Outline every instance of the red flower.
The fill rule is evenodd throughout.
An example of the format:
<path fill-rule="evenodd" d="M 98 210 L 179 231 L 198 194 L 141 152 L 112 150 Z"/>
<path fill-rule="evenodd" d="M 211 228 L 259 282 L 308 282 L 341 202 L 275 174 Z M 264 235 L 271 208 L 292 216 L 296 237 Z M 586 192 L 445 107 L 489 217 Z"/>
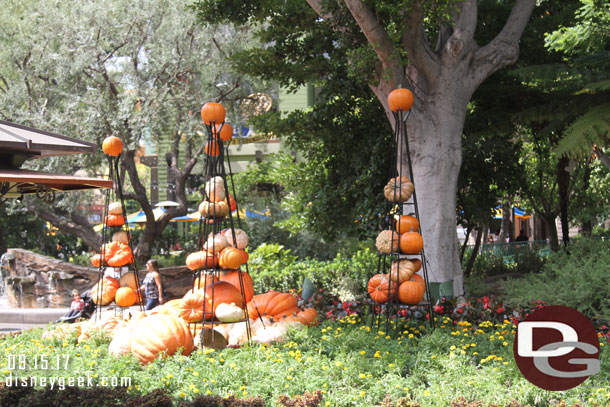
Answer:
<path fill-rule="evenodd" d="M 433 311 L 437 313 L 442 314 L 444 311 L 444 307 L 442 305 L 438 304 L 433 307 Z"/>
<path fill-rule="evenodd" d="M 501 313 L 503 313 L 505 309 L 503 308 L 505 307 L 501 306 L 497 308 L 496 311 L 496 312 L 500 314 Z"/>

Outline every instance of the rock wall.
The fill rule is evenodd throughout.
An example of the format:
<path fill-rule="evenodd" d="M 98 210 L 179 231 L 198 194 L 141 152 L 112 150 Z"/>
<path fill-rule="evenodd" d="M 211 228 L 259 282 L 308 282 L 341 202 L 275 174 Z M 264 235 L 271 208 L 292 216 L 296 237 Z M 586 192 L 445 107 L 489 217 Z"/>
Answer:
<path fill-rule="evenodd" d="M 74 288 L 82 292 L 92 287 L 98 279 L 98 268 L 80 266 L 22 249 L 8 249 L 8 260 L 2 271 L 5 283 L 9 306 L 17 308 L 54 308 L 69 307 L 71 300 L 71 293 Z M 160 269 L 162 281 L 170 299 L 183 296 L 192 285 L 192 274 L 185 266 Z M 146 274 L 146 270 L 139 270 L 138 275 L 141 281 Z"/>

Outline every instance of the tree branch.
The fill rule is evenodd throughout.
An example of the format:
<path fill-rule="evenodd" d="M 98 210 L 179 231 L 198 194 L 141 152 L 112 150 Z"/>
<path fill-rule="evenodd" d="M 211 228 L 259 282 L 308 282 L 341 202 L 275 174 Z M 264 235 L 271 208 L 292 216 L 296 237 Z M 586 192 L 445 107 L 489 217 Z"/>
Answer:
<path fill-rule="evenodd" d="M 421 4 L 419 2 L 405 14 L 403 19 L 405 28 L 402 38 L 402 43 L 404 48 L 407 52 L 407 56 L 409 60 L 425 77 L 427 84 L 433 83 L 438 74 L 440 60 L 438 56 L 431 47 L 426 37 L 423 24 L 424 14 Z"/>
<path fill-rule="evenodd" d="M 500 69 L 513 63 L 517 60 L 519 53 L 519 40 L 529 20 L 536 3 L 536 0 L 517 0 L 503 28 L 497 36 L 489 43 L 476 51 L 471 67 L 470 86 L 474 89 L 490 75 Z"/>
<path fill-rule="evenodd" d="M 99 251 L 102 243 L 101 238 L 94 230 L 92 226 L 88 222 L 86 217 L 75 212 L 69 214 L 69 219 L 66 214 L 57 214 L 52 210 L 45 206 L 35 204 L 33 197 L 27 197 L 23 202 L 27 209 L 32 213 L 44 220 L 49 222 L 63 232 L 75 235 L 82 239 L 85 244 L 94 250 Z"/>

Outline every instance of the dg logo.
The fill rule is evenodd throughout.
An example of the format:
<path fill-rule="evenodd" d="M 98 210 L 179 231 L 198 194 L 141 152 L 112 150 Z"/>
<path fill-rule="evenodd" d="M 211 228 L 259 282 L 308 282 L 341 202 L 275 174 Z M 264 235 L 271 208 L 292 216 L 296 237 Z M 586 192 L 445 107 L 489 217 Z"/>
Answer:
<path fill-rule="evenodd" d="M 600 371 L 599 350 L 599 341 L 594 327 L 590 320 L 577 310 L 566 306 L 548 306 L 535 310 L 523 321 L 518 324 L 513 349 L 515 360 L 519 369 L 525 378 L 537 386 L 547 390 L 562 391 L 578 386 L 590 376 Z"/>

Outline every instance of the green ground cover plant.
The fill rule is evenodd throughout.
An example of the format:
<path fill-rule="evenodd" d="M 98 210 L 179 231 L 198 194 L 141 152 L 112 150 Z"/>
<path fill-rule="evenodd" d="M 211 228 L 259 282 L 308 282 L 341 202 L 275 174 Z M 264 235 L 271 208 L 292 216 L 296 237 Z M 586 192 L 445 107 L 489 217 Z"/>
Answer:
<path fill-rule="evenodd" d="M 175 403 L 192 402 L 201 395 L 239 398 L 260 397 L 267 406 L 282 405 L 278 401 L 283 394 L 292 400 L 306 393 L 321 392 L 320 406 L 362 406 L 399 405 L 447 406 L 463 397 L 465 401 L 509 405 L 513 400 L 519 403 L 541 406 L 551 406 L 561 402 L 607 405 L 610 401 L 610 354 L 606 337 L 601 339 L 601 372 L 588 379 L 583 385 L 565 392 L 547 392 L 535 387 L 522 377 L 513 361 L 512 349 L 515 327 L 510 320 L 469 322 L 446 314 L 437 318 L 437 328 L 431 331 L 424 322 L 411 321 L 397 331 L 385 332 L 384 326 L 371 328 L 366 320 L 356 315 L 350 315 L 337 321 L 326 320 L 317 327 L 291 331 L 285 344 L 253 345 L 238 349 L 198 350 L 188 357 L 175 355 L 142 367 L 132 356 L 118 358 L 108 354 L 108 339 L 101 337 L 90 343 L 77 345 L 71 340 L 42 340 L 41 329 L 30 330 L 21 334 L 0 339 L 0 380 L 5 383 L 7 375 L 30 376 L 67 376 L 94 375 L 95 381 L 105 377 L 131 377 L 131 385 L 124 390 L 130 395 L 145 395 L 162 388 Z M 24 355 L 30 361 L 45 354 L 52 361 L 56 355 L 69 355 L 68 369 L 44 370 L 31 367 L 17 371 L 7 365 L 9 355 Z"/>
<path fill-rule="evenodd" d="M 509 306 L 518 307 L 528 303 L 533 299 L 539 299 L 551 305 L 556 304 L 566 305 L 578 309 L 590 318 L 607 322 L 610 321 L 610 259 L 610 241 L 595 239 L 577 239 L 570 244 L 567 249 L 552 254 L 542 269 L 540 273 L 529 274 L 522 278 L 509 280 L 503 286 L 503 296 Z"/>

